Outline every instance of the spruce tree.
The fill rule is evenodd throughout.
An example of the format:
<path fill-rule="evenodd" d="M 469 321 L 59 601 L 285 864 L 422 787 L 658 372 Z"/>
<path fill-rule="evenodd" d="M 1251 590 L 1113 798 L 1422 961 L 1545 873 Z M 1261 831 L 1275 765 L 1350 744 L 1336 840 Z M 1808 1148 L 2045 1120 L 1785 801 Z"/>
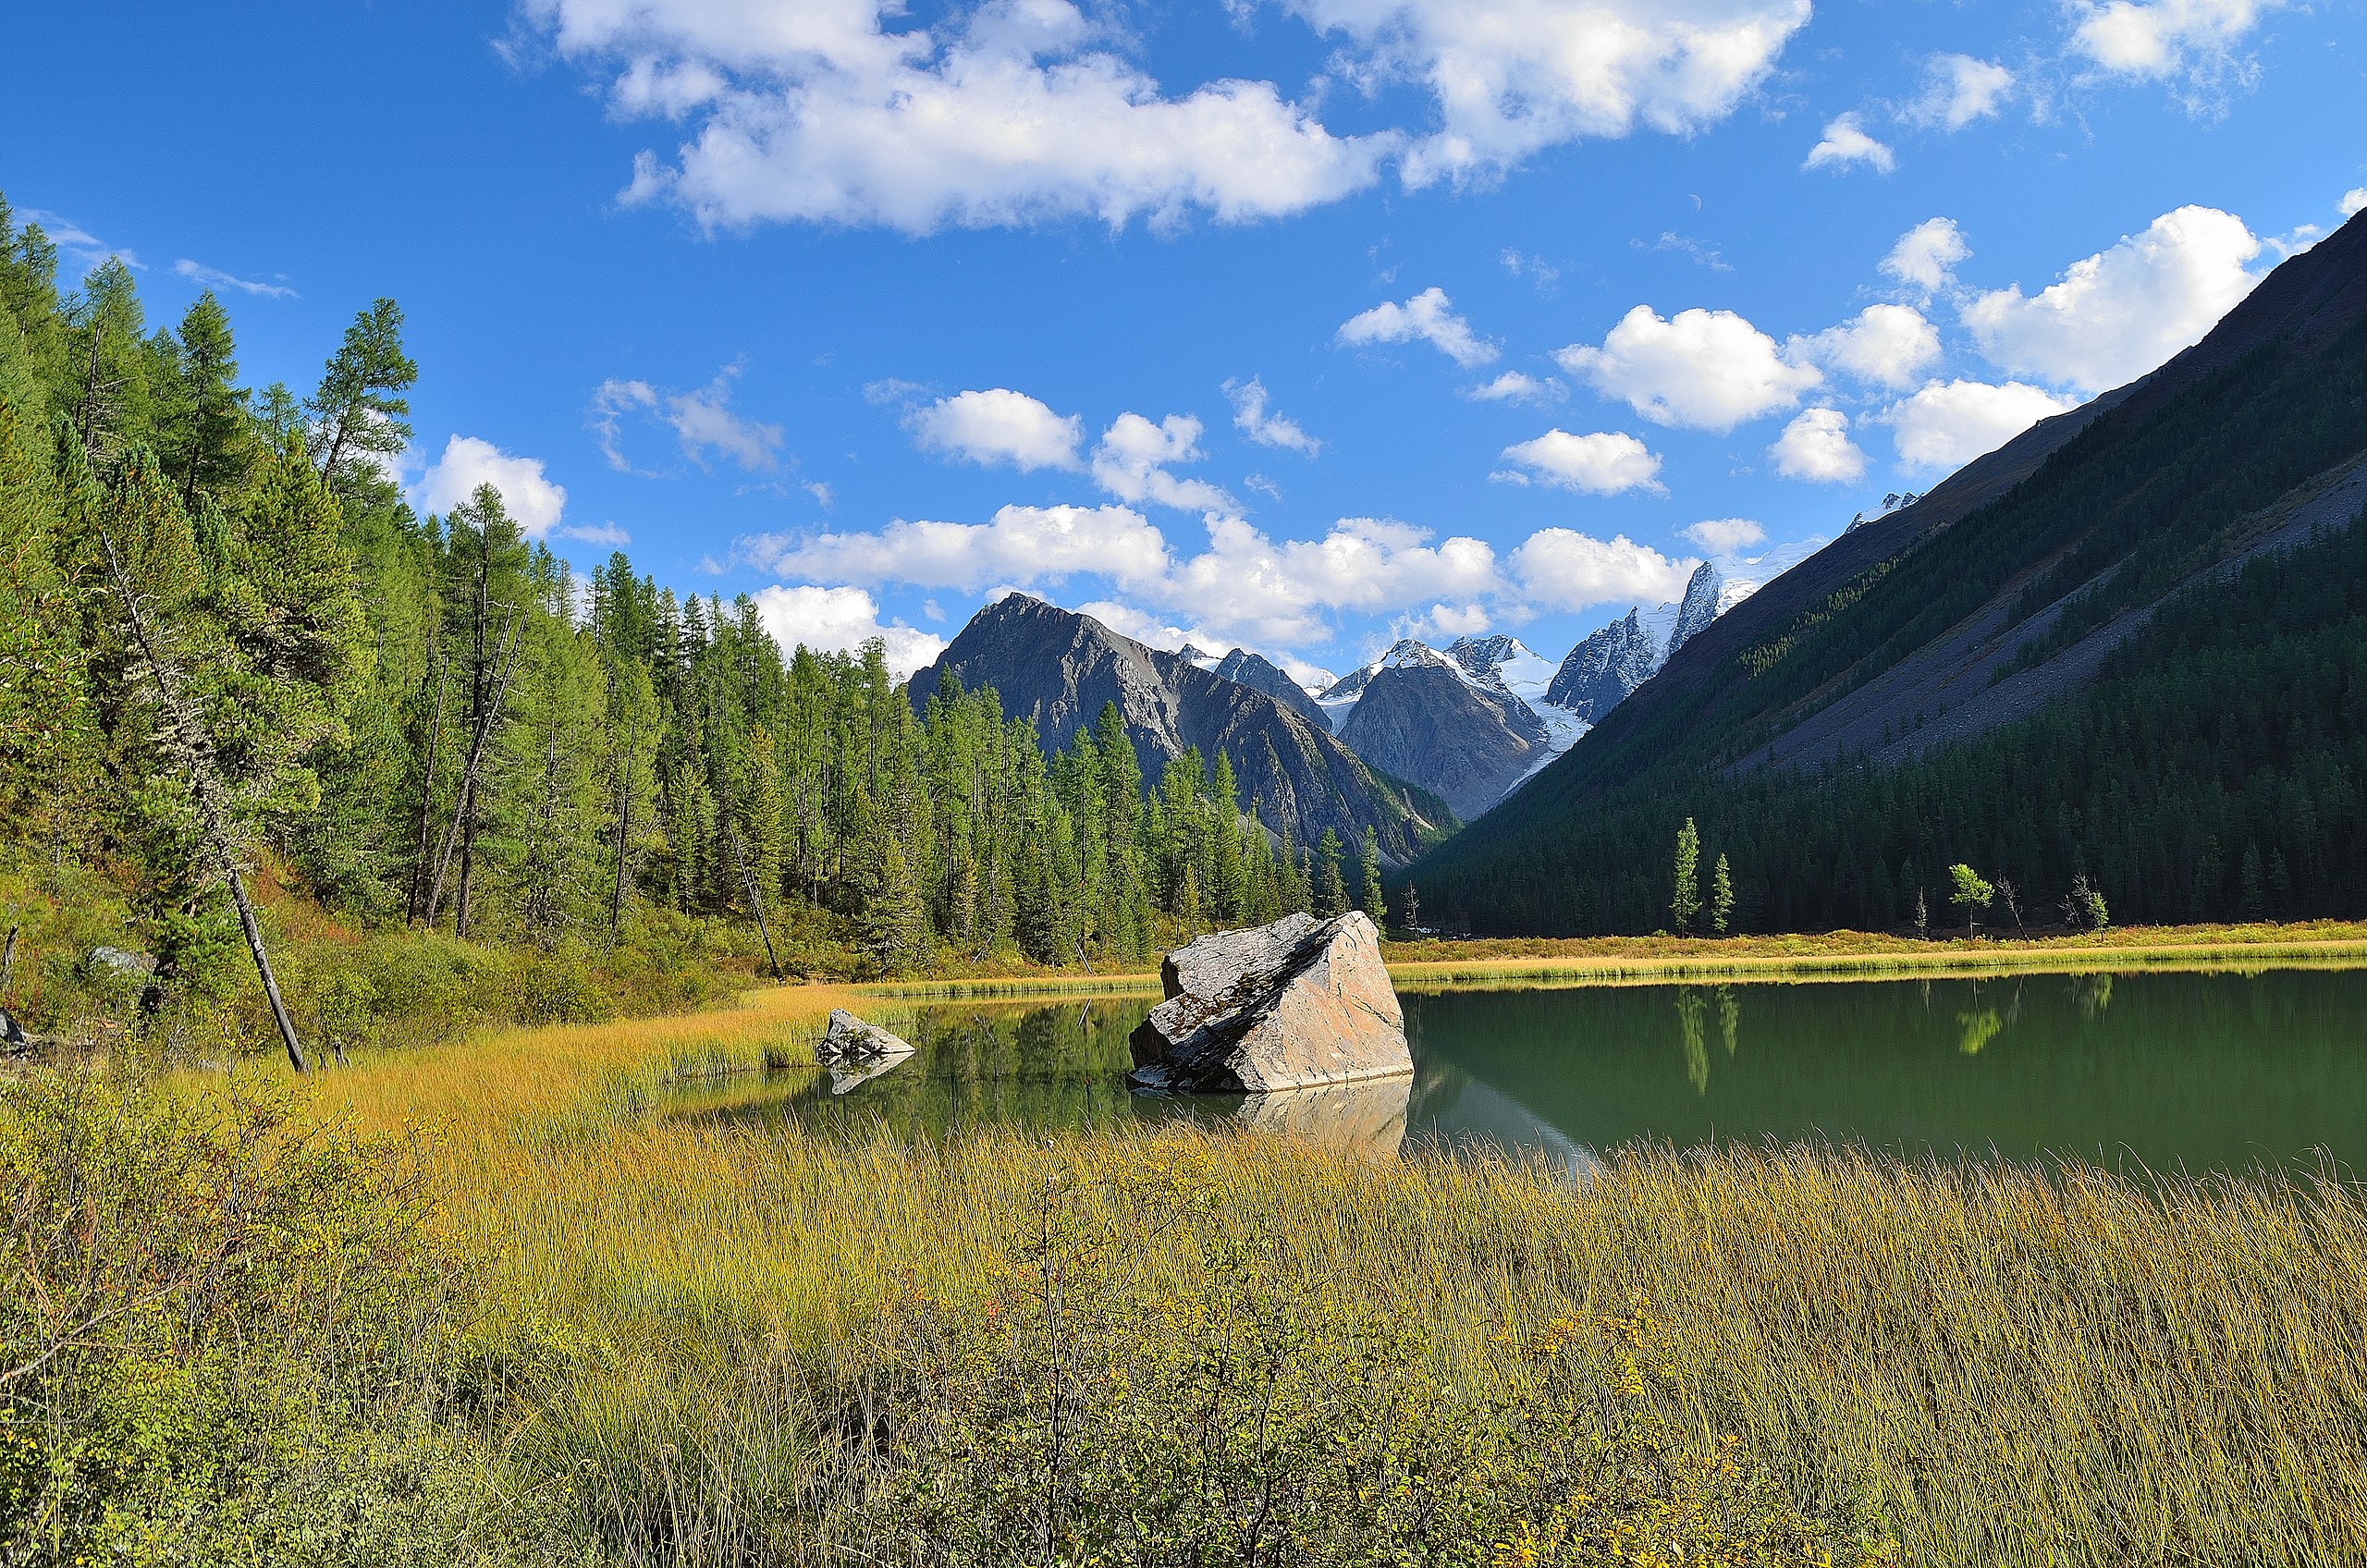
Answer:
<path fill-rule="evenodd" d="M 1360 868 L 1362 880 L 1362 907 L 1378 929 L 1386 930 L 1387 910 L 1382 888 L 1380 853 L 1375 830 L 1367 825 L 1363 839 Z"/>
<path fill-rule="evenodd" d="M 1345 912 L 1349 906 L 1343 871 L 1343 846 L 1335 831 L 1327 826 L 1317 847 L 1315 864 L 1315 913 L 1318 917 L 1329 918 Z"/>

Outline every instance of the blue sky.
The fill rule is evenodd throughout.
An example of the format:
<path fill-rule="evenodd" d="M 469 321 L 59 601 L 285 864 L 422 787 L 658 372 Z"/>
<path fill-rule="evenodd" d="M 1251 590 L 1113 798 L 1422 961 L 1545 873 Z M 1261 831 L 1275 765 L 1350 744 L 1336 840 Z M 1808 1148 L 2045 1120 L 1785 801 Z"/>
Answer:
<path fill-rule="evenodd" d="M 1298 665 L 1346 668 L 1395 634 L 1510 629 L 1550 657 L 1629 604 L 1665 599 L 1699 558 L 1761 577 L 1896 490 L 1919 488 L 2042 413 L 2139 374 L 2198 335 L 2276 261 L 2367 200 L 2367 33 L 2359 5 L 2189 0 L 1971 6 L 1915 0 L 1299 0 L 1162 6 L 1012 0 L 889 10 L 857 0 L 538 0 L 502 6 L 110 6 L 98 63 L 86 13 L 44 6 L 15 19 L 0 92 L 0 191 L 67 241 L 69 273 L 115 250 L 136 261 L 153 324 L 172 321 L 210 278 L 232 308 L 247 377 L 308 388 L 351 313 L 382 293 L 401 301 L 422 374 L 404 478 L 425 507 L 489 478 L 554 548 L 589 565 L 614 545 L 678 589 L 759 594 L 778 632 L 835 646 L 880 629 L 909 667 L 999 589 L 1020 585 L 1158 641 L 1254 645 Z"/>

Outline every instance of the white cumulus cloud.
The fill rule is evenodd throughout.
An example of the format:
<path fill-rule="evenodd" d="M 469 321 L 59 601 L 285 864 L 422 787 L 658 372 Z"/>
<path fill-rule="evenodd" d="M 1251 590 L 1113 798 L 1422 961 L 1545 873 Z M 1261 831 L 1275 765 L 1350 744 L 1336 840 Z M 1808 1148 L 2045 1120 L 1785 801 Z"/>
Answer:
<path fill-rule="evenodd" d="M 1466 389 L 1465 396 L 1475 400 L 1517 402 L 1539 404 L 1560 401 L 1566 398 L 1566 387 L 1556 378 L 1539 379 L 1520 371 L 1505 371 L 1488 382 Z"/>
<path fill-rule="evenodd" d="M 2071 47 L 2107 73 L 2151 80 L 2184 79 L 2206 89 L 2226 76 L 2244 74 L 2234 51 L 2277 0 L 2109 0 L 2105 4 L 2082 3 L 2074 12 L 2081 18 L 2072 35 Z"/>
<path fill-rule="evenodd" d="M 2014 72 L 2002 65 L 1962 54 L 1941 54 L 1926 62 L 1922 92 L 1905 108 L 1904 116 L 1909 123 L 1954 131 L 1978 119 L 1993 116 L 2015 83 Z"/>
<path fill-rule="evenodd" d="M 1731 556 L 1742 549 L 1766 541 L 1765 530 L 1758 521 L 1747 519 L 1721 519 L 1698 521 L 1680 531 L 1684 536 L 1713 556 Z"/>
<path fill-rule="evenodd" d="M 1078 416 L 1061 416 L 1033 397 L 1007 388 L 963 391 L 913 411 L 906 420 L 924 450 L 984 465 L 1008 464 L 1023 471 L 1078 467 L 1084 423 Z"/>
<path fill-rule="evenodd" d="M 1593 494 L 1609 495 L 1637 488 L 1665 493 L 1657 479 L 1662 461 L 1638 439 L 1624 433 L 1571 434 L 1556 428 L 1530 440 L 1504 447 L 1501 456 L 1519 468 L 1493 475 L 1496 479 L 1523 484 L 1534 483 Z"/>
<path fill-rule="evenodd" d="M 1850 439 L 1848 416 L 1834 408 L 1807 409 L 1794 418 L 1767 451 L 1782 476 L 1818 483 L 1849 483 L 1862 477 L 1867 466 L 1866 454 Z"/>
<path fill-rule="evenodd" d="M 1913 385 L 1942 353 L 1938 332 L 1920 312 L 1909 306 L 1884 303 L 1870 306 L 1847 322 L 1809 337 L 1796 337 L 1790 346 L 1793 358 L 1809 360 L 1841 371 L 1858 380 L 1901 389 Z"/>
<path fill-rule="evenodd" d="M 1684 135 L 1725 117 L 1761 82 L 1809 15 L 1809 0 L 1596 0 L 1582 8 L 1554 0 L 1283 0 L 1287 8 L 1335 46 L 1324 77 L 1370 92 L 1408 83 L 1409 123 L 1343 137 L 1269 81 L 1225 78 L 1171 92 L 1132 59 L 1129 31 L 1103 10 L 1061 0 L 992 0 L 944 8 L 926 26 L 888 0 L 524 0 L 526 22 L 562 55 L 601 76 L 615 116 L 685 127 L 671 153 L 641 153 L 629 197 L 680 202 L 710 227 L 779 221 L 887 225 L 913 232 L 1089 214 L 1115 227 L 1136 217 L 1170 224 L 1195 213 L 1235 222 L 1293 214 L 1370 186 L 1392 158 L 1408 186 L 1492 177 L 1544 147 L 1647 129 Z"/>
<path fill-rule="evenodd" d="M 1697 561 L 1672 559 L 1621 534 L 1607 542 L 1564 527 L 1538 531 L 1515 550 L 1509 559 L 1510 569 L 1532 600 L 1574 613 L 1602 604 L 1658 604 L 1680 598 Z"/>
<path fill-rule="evenodd" d="M 412 491 L 413 503 L 428 512 L 444 513 L 472 497 L 480 486 L 489 485 L 501 496 L 505 510 L 529 539 L 542 540 L 560 519 L 566 500 L 566 489 L 548 478 L 542 459 L 509 455 L 480 437 L 451 435 L 441 457 L 425 470 Z"/>
<path fill-rule="evenodd" d="M 1600 348 L 1576 344 L 1556 352 L 1557 362 L 1606 397 L 1625 401 L 1645 418 L 1662 424 L 1726 431 L 1746 421 L 1797 405 L 1801 394 L 1822 381 L 1816 368 L 1787 360 L 1775 341 L 1734 312 L 1688 309 L 1665 321 L 1648 306 L 1637 305 L 1612 329 Z"/>
<path fill-rule="evenodd" d="M 1950 218 L 1935 217 L 1925 221 L 1904 234 L 1879 265 L 1881 271 L 1927 296 L 1952 284 L 1954 269 L 1972 253 L 1957 225 Z"/>
<path fill-rule="evenodd" d="M 875 532 L 828 533 L 807 536 L 764 534 L 740 540 L 740 554 L 778 575 L 818 582 L 877 584 L 891 582 L 976 592 L 996 584 L 1027 585 L 1085 574 L 1103 576 L 1122 584 L 1152 586 L 1161 579 L 1171 564 L 1165 536 L 1142 515 L 1125 507 L 1004 506 L 985 524 L 899 520 Z"/>
<path fill-rule="evenodd" d="M 1473 600 L 1502 591 L 1493 548 L 1478 539 L 1460 535 L 1433 543 L 1429 531 L 1395 521 L 1365 518 L 1341 519 L 1321 540 L 1276 540 L 1237 518 L 1210 517 L 1208 550 L 1182 563 L 1160 590 L 1163 603 L 1231 637 L 1285 646 L 1314 642 L 1328 634 L 1321 612 L 1342 608 L 1377 614 L 1441 598 Z"/>
<path fill-rule="evenodd" d="M 1944 383 L 1935 381 L 1873 417 L 1892 426 L 1899 459 L 1907 468 L 1923 471 L 1951 471 L 1998 447 L 2042 419 L 2074 408 L 2077 401 L 2017 381 L 1995 385 L 1959 379 Z"/>
<path fill-rule="evenodd" d="M 2263 248 L 2240 219 L 2216 209 L 2189 205 L 2158 217 L 2146 230 L 2071 265 L 2057 282 L 2029 298 L 2017 287 L 1980 294 L 1962 306 L 1963 318 L 1985 355 L 2005 369 L 2094 392 L 2123 384 L 2145 374 L 2201 337 L 2259 281 L 2247 266 Z"/>
<path fill-rule="evenodd" d="M 1809 0 L 1592 0 L 1583 6 L 1552 0 L 1284 0 L 1318 28 L 1344 35 L 1353 48 L 1341 65 L 1351 78 L 1367 84 L 1407 80 L 1428 88 L 1439 112 L 1438 128 L 1407 149 L 1402 177 L 1411 186 L 1492 174 L 1543 148 L 1585 138 L 1620 137 L 1639 127 L 1682 134 L 1723 119 L 1766 77 L 1787 41 L 1809 20 Z"/>
<path fill-rule="evenodd" d="M 1295 422 L 1269 409 L 1269 396 L 1260 378 L 1253 376 L 1247 382 L 1227 381 L 1222 387 L 1234 408 L 1234 425 L 1260 445 L 1298 451 L 1310 458 L 1317 456 L 1321 445 Z"/>
<path fill-rule="evenodd" d="M 1444 290 L 1433 286 L 1402 303 L 1385 302 L 1350 319 L 1338 329 L 1338 341 L 1352 346 L 1426 341 L 1466 370 L 1493 361 L 1498 355 L 1497 347 L 1476 337 L 1466 320 L 1454 312 Z"/>
<path fill-rule="evenodd" d="M 2367 209 L 2367 185 L 2348 190 L 2338 202 L 2338 211 L 2346 220 Z"/>
<path fill-rule="evenodd" d="M 1198 446 L 1203 424 L 1190 415 L 1170 415 L 1157 424 L 1141 415 L 1126 411 L 1109 426 L 1093 454 L 1091 471 L 1098 484 L 1124 502 L 1149 503 L 1183 509 L 1230 508 L 1234 503 L 1220 487 L 1203 480 L 1178 478 L 1167 471 L 1170 465 L 1198 461 L 1204 455 Z"/>
<path fill-rule="evenodd" d="M 1821 139 L 1810 150 L 1802 166 L 1810 169 L 1824 167 L 1843 169 L 1860 163 L 1886 175 L 1895 169 L 1895 157 L 1891 148 L 1865 131 L 1859 116 L 1853 112 L 1837 116 L 1826 125 Z"/>
<path fill-rule="evenodd" d="M 754 595 L 761 622 L 784 647 L 804 646 L 821 652 L 854 653 L 872 638 L 881 640 L 890 674 L 900 680 L 934 661 L 946 645 L 942 638 L 910 627 L 900 619 L 883 626 L 877 605 L 869 593 L 855 586 L 769 585 Z"/>

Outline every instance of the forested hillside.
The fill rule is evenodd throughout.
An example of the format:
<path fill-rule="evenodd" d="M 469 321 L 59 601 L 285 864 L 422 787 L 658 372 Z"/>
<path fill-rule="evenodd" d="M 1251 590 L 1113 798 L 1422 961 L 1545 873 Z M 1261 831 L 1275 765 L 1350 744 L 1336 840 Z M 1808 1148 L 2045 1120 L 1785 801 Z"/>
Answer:
<path fill-rule="evenodd" d="M 586 581 L 521 531 L 489 487 L 444 516 L 417 516 L 385 469 L 409 438 L 407 396 L 417 378 L 392 300 L 362 310 L 310 393 L 241 386 L 230 319 L 210 292 L 169 327 L 147 323 L 130 270 L 112 261 L 61 295 L 55 246 L 0 205 L 0 856 L 55 890 L 82 872 L 122 900 L 134 942 L 156 959 L 152 1000 L 222 993 L 251 976 L 240 907 L 254 879 L 290 878 L 353 926 L 437 928 L 474 942 L 607 944 L 646 916 L 751 923 L 784 970 L 908 972 L 937 962 L 1132 960 L 1180 930 L 1349 899 L 1361 846 L 1275 844 L 1242 818 L 1227 758 L 1185 754 L 1149 783 L 1114 717 L 1048 758 L 1026 725 L 1003 723 L 992 693 L 941 690 L 917 714 L 873 646 L 855 655 L 781 649 L 749 601 L 676 596 L 614 555 Z"/>
<path fill-rule="evenodd" d="M 1742 930 L 1901 925 L 1912 919 L 1917 892 L 1944 922 L 1947 866 L 1960 862 L 2015 885 L 2025 919 L 2048 919 L 2077 879 L 2086 876 L 2121 918 L 2157 920 L 2352 914 L 2367 908 L 2367 831 L 2354 677 L 2367 644 L 2359 595 L 2365 559 L 2346 534 L 2252 561 L 2234 582 L 2212 565 L 2238 556 L 2279 501 L 2367 450 L 2367 227 L 2356 221 L 2267 278 L 2205 341 L 2120 395 L 2067 439 L 2034 431 L 2043 461 L 1984 505 L 1918 515 L 1949 488 L 1879 523 L 1878 554 L 1857 533 L 1829 548 L 1851 569 L 1798 568 L 1813 594 L 1777 582 L 1700 639 L 1513 802 L 1410 870 L 1429 917 L 1496 933 L 1646 931 L 1672 925 L 1674 843 L 1686 817 L 1699 824 L 1702 865 L 1728 857 Z M 1821 714 L 1979 625 L 1997 686 L 2044 666 L 2101 628 L 2112 648 L 2089 678 L 2035 715 L 1993 722 L 1944 747 L 1920 748 L 1904 738 L 1942 713 L 1891 711 L 1872 741 L 1838 748 L 1798 741 Z"/>

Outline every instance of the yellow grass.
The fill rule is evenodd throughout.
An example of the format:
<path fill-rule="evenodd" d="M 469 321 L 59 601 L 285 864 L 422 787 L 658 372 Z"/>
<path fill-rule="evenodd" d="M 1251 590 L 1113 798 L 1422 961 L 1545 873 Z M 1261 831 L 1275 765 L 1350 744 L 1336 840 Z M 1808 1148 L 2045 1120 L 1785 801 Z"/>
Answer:
<path fill-rule="evenodd" d="M 1381 1166 L 1289 1142 L 1176 1130 L 1039 1140 L 988 1131 L 938 1145 L 807 1135 L 791 1124 L 681 1120 L 659 1103 L 668 1083 L 800 1060 L 832 1005 L 889 1018 L 932 987 L 759 990 L 732 1010 L 685 1018 L 491 1033 L 448 1048 L 375 1055 L 309 1084 L 317 1107 L 376 1130 L 427 1129 L 445 1176 L 448 1219 L 486 1262 L 531 1407 L 484 1437 L 512 1487 L 571 1487 L 584 1529 L 639 1560 L 690 1562 L 805 1553 L 793 1492 L 812 1469 L 816 1412 L 879 1357 L 882 1308 L 914 1296 L 982 1303 L 1005 1277 L 1015 1231 L 1049 1182 L 1072 1182 L 1085 1222 L 1116 1225 L 1147 1178 L 1207 1200 L 1146 1246 L 1126 1288 L 1158 1294 L 1197 1280 L 1208 1244 L 1256 1242 L 1271 1268 L 1354 1305 L 1423 1324 L 1450 1381 L 1478 1390 L 1510 1376 L 1502 1337 L 1646 1296 L 1665 1322 L 1686 1376 L 1679 1414 L 1703 1429 L 1735 1432 L 1809 1501 L 1864 1479 L 1909 1562 L 2355 1562 L 2367 1560 L 2367 1213 L 2353 1188 L 2275 1178 L 2150 1189 L 2099 1172 L 1900 1165 L 1847 1150 L 1629 1151 L 1583 1191 L 1523 1162 L 1417 1158 Z M 1444 961 L 1392 950 L 1399 981 L 1656 978 L 2066 963 L 2065 946 L 1812 940 L 1791 951 L 1767 940 L 1576 948 Z M 2266 936 L 2116 933 L 2073 949 L 2087 964 L 2323 962 L 2367 953 L 2367 929 L 2319 927 Z M 1077 994 L 1074 982 L 998 983 L 990 995 Z M 1085 994 L 1153 981 L 1098 976 Z"/>

